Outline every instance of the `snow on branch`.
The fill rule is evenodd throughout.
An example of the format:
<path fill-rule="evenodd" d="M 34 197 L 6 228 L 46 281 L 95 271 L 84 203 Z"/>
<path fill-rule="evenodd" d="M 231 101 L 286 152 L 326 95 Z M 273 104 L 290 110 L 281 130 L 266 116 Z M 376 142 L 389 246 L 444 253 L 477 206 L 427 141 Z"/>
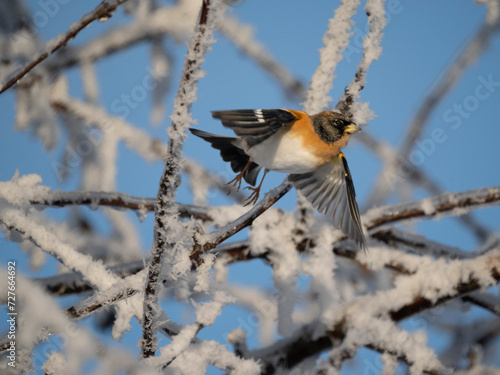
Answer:
<path fill-rule="evenodd" d="M 369 326 L 373 329 L 380 326 L 385 318 L 398 322 L 425 310 L 432 309 L 453 299 L 459 298 L 471 292 L 497 284 L 500 280 L 500 248 L 474 259 L 460 260 L 448 263 L 442 262 L 435 262 L 426 267 L 420 268 L 418 272 L 410 276 L 403 276 L 398 279 L 394 288 L 371 295 L 357 297 L 342 307 L 335 324 L 330 325 L 324 335 L 317 335 L 316 323 L 304 326 L 291 337 L 277 342 L 269 347 L 248 352 L 244 357 L 260 361 L 263 367 L 272 371 L 281 368 L 290 369 L 300 362 L 344 341 L 351 327 L 357 326 L 352 320 L 365 315 L 365 324 L 369 317 L 375 318 Z M 409 337 L 381 334 L 372 336 L 373 342 L 364 345 L 382 351 L 389 350 L 399 358 L 403 358 L 411 354 L 406 350 Z M 417 352 L 422 356 L 419 364 L 425 367 L 421 371 L 432 374 L 444 374 L 448 371 L 440 367 L 434 355 L 425 348 Z M 393 341 L 399 345 L 386 346 Z M 418 353 L 411 353 L 412 357 Z"/>
<path fill-rule="evenodd" d="M 351 18 L 355 15 L 357 8 L 359 4 L 359 0 L 342 0 L 333 17 L 329 22 L 328 29 L 323 38 L 324 47 L 320 51 L 320 62 L 318 67 L 312 77 L 308 91 L 307 90 L 306 100 L 303 106 L 303 110 L 308 113 L 317 113 L 326 109 L 331 99 L 328 95 L 332 87 L 335 76 L 334 72 L 337 65 L 343 58 L 343 51 L 348 45 L 349 39 L 352 34 L 351 30 L 354 23 Z"/>
<path fill-rule="evenodd" d="M 201 10 L 199 22 L 193 34 L 187 53 L 179 87 L 174 103 L 174 109 L 171 118 L 172 122 L 168 130 L 169 139 L 165 167 L 160 181 L 155 210 L 154 239 L 145 292 L 143 326 L 143 335 L 141 345 L 141 354 L 144 359 L 155 355 L 157 343 L 156 334 L 156 320 L 159 314 L 158 297 L 161 287 L 160 276 L 164 263 L 166 263 L 166 279 L 176 279 L 190 269 L 190 232 L 177 218 L 178 209 L 175 203 L 176 192 L 179 183 L 182 160 L 182 148 L 187 130 L 193 121 L 190 115 L 190 107 L 196 98 L 197 84 L 202 75 L 201 66 L 204 60 L 204 56 L 213 41 L 212 36 L 219 13 L 221 8 L 221 0 L 204 0 Z M 165 255 L 170 258 L 165 261 Z"/>
<path fill-rule="evenodd" d="M 98 289 L 106 289 L 118 280 L 102 263 L 96 261 L 89 256 L 78 252 L 71 246 L 63 242 L 49 229 L 33 220 L 33 213 L 25 213 L 24 210 L 11 207 L 5 205 L 1 210 L 0 219 L 0 224 L 15 236 L 15 232 L 23 238 L 29 240 L 45 252 L 53 256 L 65 266 L 82 275 L 85 280 Z"/>
<path fill-rule="evenodd" d="M 196 243 L 193 251 L 191 254 L 191 258 L 195 260 L 199 258 L 200 255 L 216 247 L 216 246 L 245 228 L 251 225 L 257 217 L 261 215 L 266 211 L 292 188 L 292 186 L 286 178 L 282 183 L 282 184 L 267 193 L 263 199 L 254 206 L 248 212 L 237 219 L 209 234 L 200 234 L 195 238 L 201 243 Z"/>
<path fill-rule="evenodd" d="M 388 223 L 393 223 L 418 218 L 420 219 L 439 218 L 446 215 L 462 215 L 474 210 L 482 207 L 495 206 L 500 204 L 500 186 L 486 188 L 456 193 L 450 193 L 409 203 L 405 203 L 393 206 L 377 208 L 371 210 L 363 216 L 363 222 L 367 229 L 372 229 Z"/>
<path fill-rule="evenodd" d="M 78 21 L 72 24 L 68 30 L 64 33 L 47 42 L 45 46 L 38 56 L 19 70 L 10 77 L 7 80 L 0 88 L 0 94 L 11 87 L 15 84 L 39 64 L 51 55 L 63 47 L 81 31 L 91 23 L 97 20 L 105 20 L 111 17 L 116 8 L 127 0 L 107 0 L 102 2 L 91 12 L 85 15 Z"/>
<path fill-rule="evenodd" d="M 387 21 L 385 17 L 385 10 L 384 6 L 385 0 L 369 0 L 366 4 L 365 9 L 368 16 L 368 22 L 370 29 L 363 41 L 363 52 L 362 59 L 357 69 L 354 79 L 346 88 L 343 97 L 341 97 L 335 107 L 343 113 L 349 113 L 354 102 L 359 99 L 360 93 L 364 86 L 366 81 L 366 74 L 372 62 L 378 59 L 382 53 L 382 49 L 381 45 L 383 34 L 382 32 L 386 25 Z M 362 116 L 357 113 L 360 108 L 357 108 L 356 113 L 353 114 L 355 118 L 363 118 L 367 116 Z"/>

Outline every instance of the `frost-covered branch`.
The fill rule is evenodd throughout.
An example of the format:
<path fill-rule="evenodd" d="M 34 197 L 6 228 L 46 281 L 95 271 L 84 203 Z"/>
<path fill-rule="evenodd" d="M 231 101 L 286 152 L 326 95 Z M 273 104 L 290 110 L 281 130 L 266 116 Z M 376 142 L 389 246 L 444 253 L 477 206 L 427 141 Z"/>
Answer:
<path fill-rule="evenodd" d="M 201 75 L 201 66 L 204 60 L 204 56 L 212 42 L 212 35 L 215 25 L 217 11 L 221 1 L 215 0 L 204 0 L 201 10 L 199 22 L 191 40 L 185 62 L 177 95 L 174 101 L 174 111 L 171 117 L 172 123 L 168 130 L 169 138 L 165 167 L 160 181 L 155 210 L 155 218 L 154 239 L 145 292 L 143 324 L 143 333 L 141 345 L 141 353 L 144 358 L 154 356 L 157 344 L 156 333 L 156 320 L 159 313 L 158 296 L 161 287 L 160 276 L 165 260 L 166 252 L 170 258 L 168 261 L 170 269 L 167 269 L 169 279 L 175 279 L 187 271 L 190 267 L 189 252 L 188 245 L 175 239 L 190 237 L 184 225 L 176 218 L 178 210 L 175 201 L 176 192 L 179 184 L 183 143 L 186 136 L 186 131 L 192 123 L 190 108 L 196 97 L 197 83 Z"/>
<path fill-rule="evenodd" d="M 17 233 L 25 239 L 31 242 L 45 252 L 51 255 L 68 268 L 82 275 L 85 280 L 92 286 L 100 290 L 106 289 L 119 280 L 101 263 L 95 261 L 89 255 L 79 253 L 76 249 L 60 240 L 58 236 L 45 227 L 34 220 L 21 209 L 7 207 L 3 207 L 0 216 L 0 225 L 9 231 Z"/>
<path fill-rule="evenodd" d="M 379 58 L 382 53 L 381 41 L 383 36 L 382 32 L 386 25 L 387 21 L 385 17 L 385 10 L 384 6 L 385 0 L 368 0 L 365 7 L 368 18 L 369 31 L 363 41 L 363 53 L 361 61 L 357 69 L 354 79 L 345 89 L 344 95 L 338 101 L 336 108 L 343 113 L 350 113 L 352 104 L 358 99 L 366 81 L 366 75 L 371 63 Z"/>
<path fill-rule="evenodd" d="M 317 323 L 313 323 L 298 330 L 292 337 L 281 340 L 269 347 L 248 352 L 244 357 L 259 360 L 268 373 L 275 371 L 280 368 L 290 369 L 302 361 L 344 341 L 352 325 L 351 320 L 356 318 L 365 319 L 364 314 L 380 319 L 386 316 L 395 322 L 406 319 L 420 312 L 434 308 L 454 299 L 476 290 L 497 284 L 500 280 L 500 249 L 472 260 L 459 260 L 447 264 L 443 263 L 435 264 L 430 267 L 423 267 L 414 275 L 406 276 L 391 290 L 378 292 L 374 295 L 359 296 L 342 307 L 336 319 L 337 323 L 328 328 L 324 335 L 316 335 L 317 329 Z M 373 337 L 375 341 L 367 346 L 387 350 L 387 340 L 396 340 L 397 338 L 386 334 Z M 444 369 L 434 367 L 434 360 L 429 362 L 422 360 L 419 362 L 424 366 L 423 371 L 429 373 L 440 373 Z M 406 343 L 406 338 L 400 336 L 398 346 L 391 349 L 398 356 L 410 354 L 403 351 Z M 439 282 L 438 278 L 446 277 L 446 282 Z M 374 329 L 377 325 L 370 324 Z"/>
<path fill-rule="evenodd" d="M 360 0 L 342 0 L 333 17 L 329 22 L 328 29 L 323 38 L 324 47 L 320 51 L 320 63 L 312 77 L 303 108 L 306 113 L 317 113 L 326 109 L 331 99 L 328 95 L 333 85 L 333 81 L 335 77 L 334 73 L 337 65 L 343 58 L 343 51 L 348 45 L 352 27 L 354 23 L 351 18 L 355 15 Z"/>
<path fill-rule="evenodd" d="M 118 6 L 127 0 L 106 0 L 101 3 L 91 12 L 85 15 L 78 21 L 71 25 L 68 31 L 47 42 L 45 46 L 38 56 L 15 73 L 0 87 L 0 94 L 15 84 L 39 64 L 51 55 L 63 47 L 81 31 L 94 21 L 99 20 L 105 20 L 113 15 L 112 14 Z"/>
<path fill-rule="evenodd" d="M 58 58 L 47 62 L 47 67 L 50 72 L 55 73 L 79 64 L 83 61 L 93 62 L 118 52 L 132 47 L 141 42 L 163 37 L 170 36 L 177 40 L 186 40 L 192 31 L 193 24 L 196 17 L 196 8 L 192 6 L 189 2 L 182 1 L 170 7 L 163 7 L 153 11 L 146 17 L 138 19 L 131 23 L 118 27 L 79 46 L 66 48 L 58 53 Z"/>
<path fill-rule="evenodd" d="M 197 236 L 197 240 L 201 242 L 200 244 L 195 244 L 194 250 L 191 254 L 191 259 L 198 259 L 200 255 L 214 248 L 227 239 L 245 228 L 251 226 L 255 219 L 256 219 L 266 211 L 292 188 L 292 186 L 286 178 L 282 183 L 282 184 L 272 190 L 259 202 L 246 213 L 235 220 L 209 234 Z"/>
<path fill-rule="evenodd" d="M 45 278 L 33 279 L 32 281 L 42 287 L 46 292 L 56 296 L 62 296 L 84 292 L 92 289 L 82 278 L 81 276 L 72 272 L 73 273 L 65 273 Z M 110 271 L 117 276 L 123 278 L 135 274 L 144 269 L 145 261 L 139 260 L 109 267 Z"/>
<path fill-rule="evenodd" d="M 487 206 L 500 204 L 500 186 L 495 187 L 473 190 L 457 193 L 448 193 L 432 198 L 428 198 L 413 202 L 387 207 L 376 208 L 363 215 L 365 225 L 367 229 L 372 229 L 388 223 L 391 223 L 418 218 L 423 219 L 434 218 L 438 218 L 444 215 L 462 215 L 478 208 Z"/>

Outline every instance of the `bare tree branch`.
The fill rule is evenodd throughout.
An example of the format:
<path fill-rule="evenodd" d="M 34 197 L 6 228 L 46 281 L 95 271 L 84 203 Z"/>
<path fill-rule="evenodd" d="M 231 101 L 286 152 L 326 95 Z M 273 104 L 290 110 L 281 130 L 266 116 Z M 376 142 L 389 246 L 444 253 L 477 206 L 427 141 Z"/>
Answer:
<path fill-rule="evenodd" d="M 63 47 L 81 31 L 91 23 L 97 20 L 106 19 L 112 16 L 112 13 L 116 8 L 127 0 L 108 0 L 101 3 L 91 12 L 83 16 L 77 23 L 73 24 L 67 32 L 47 42 L 45 47 L 39 56 L 22 68 L 4 83 L 0 88 L 0 94 L 2 93 L 14 85 L 40 63 L 58 50 Z"/>

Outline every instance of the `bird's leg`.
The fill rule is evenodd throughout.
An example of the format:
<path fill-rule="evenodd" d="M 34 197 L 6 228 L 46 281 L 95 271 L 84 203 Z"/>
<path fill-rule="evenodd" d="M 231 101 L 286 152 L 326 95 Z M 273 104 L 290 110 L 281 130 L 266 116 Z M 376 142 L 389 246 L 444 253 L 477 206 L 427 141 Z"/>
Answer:
<path fill-rule="evenodd" d="M 227 194 L 228 196 L 236 186 L 237 184 L 237 190 L 238 192 L 241 186 L 241 181 L 245 172 L 248 168 L 252 162 L 252 160 L 249 160 L 248 162 L 241 172 L 232 180 L 227 183 L 228 184 L 233 184 L 229 190 Z"/>
<path fill-rule="evenodd" d="M 247 199 L 245 206 L 252 204 L 255 204 L 258 200 L 261 187 L 263 182 L 266 175 L 269 171 L 270 170 L 266 169 L 265 168 L 263 176 L 259 185 L 255 188 L 249 186 L 245 188 L 253 191 L 252 192 L 250 196 Z"/>

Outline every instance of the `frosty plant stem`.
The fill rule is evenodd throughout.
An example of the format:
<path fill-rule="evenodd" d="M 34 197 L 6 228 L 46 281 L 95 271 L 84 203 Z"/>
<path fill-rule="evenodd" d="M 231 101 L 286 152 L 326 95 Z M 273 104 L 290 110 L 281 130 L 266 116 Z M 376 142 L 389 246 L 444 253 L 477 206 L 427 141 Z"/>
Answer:
<path fill-rule="evenodd" d="M 173 257 L 172 261 L 180 261 L 175 256 L 183 253 L 182 244 L 173 242 L 172 237 L 176 234 L 185 232 L 185 228 L 182 222 L 177 219 L 178 209 L 175 201 L 176 191 L 179 184 L 183 142 L 186 137 L 185 133 L 192 121 L 189 113 L 190 107 L 196 96 L 197 84 L 204 55 L 210 46 L 215 21 L 215 17 L 212 15 L 220 4 L 219 0 L 213 0 L 211 5 L 209 0 L 203 0 L 199 21 L 191 40 L 188 50 L 178 91 L 174 103 L 174 112 L 171 117 L 172 121 L 169 131 L 169 141 L 165 167 L 160 181 L 155 210 L 154 240 L 145 291 L 143 322 L 143 333 L 141 345 L 141 354 L 143 358 L 154 356 L 157 347 L 156 328 L 156 319 L 159 314 L 158 297 L 161 286 L 160 276 L 167 252 Z M 187 271 L 189 267 L 178 272 Z M 167 276 L 175 278 L 176 274 Z"/>
<path fill-rule="evenodd" d="M 93 11 L 85 15 L 77 22 L 73 24 L 67 32 L 56 37 L 48 42 L 40 54 L 32 61 L 23 67 L 2 85 L 0 89 L 0 94 L 10 88 L 39 64 L 51 55 L 63 47 L 83 29 L 96 20 L 105 20 L 110 17 L 111 17 L 112 13 L 118 6 L 127 1 L 128 0 L 111 0 L 101 2 Z"/>

